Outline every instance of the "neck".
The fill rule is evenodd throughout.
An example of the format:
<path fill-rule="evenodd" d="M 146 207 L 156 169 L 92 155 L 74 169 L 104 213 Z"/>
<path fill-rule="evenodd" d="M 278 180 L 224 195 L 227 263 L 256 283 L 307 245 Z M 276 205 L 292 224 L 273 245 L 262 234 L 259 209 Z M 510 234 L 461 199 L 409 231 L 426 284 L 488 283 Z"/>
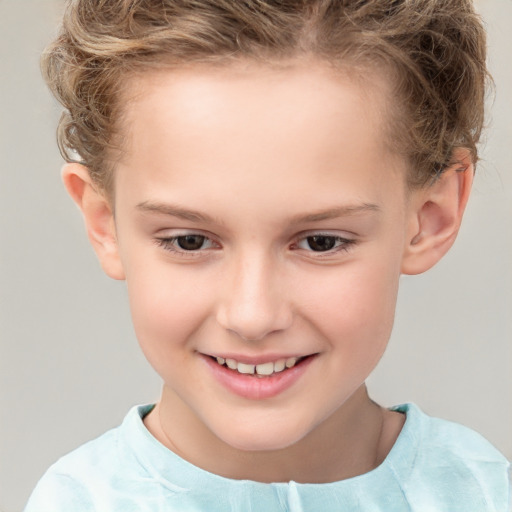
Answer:
<path fill-rule="evenodd" d="M 171 390 L 164 388 L 161 400 L 144 421 L 148 429 L 161 443 L 189 462 L 205 470 L 227 478 L 252 480 L 263 482 L 282 482 L 292 480 L 303 483 L 321 483 L 337 481 L 363 474 L 377 467 L 388 454 L 403 424 L 403 417 L 385 410 L 370 400 L 364 384 L 336 411 L 320 425 L 295 444 L 282 449 L 266 451 L 247 451 L 239 450 L 225 443 L 204 426 L 200 420 L 188 410 L 184 410 L 180 401 Z"/>

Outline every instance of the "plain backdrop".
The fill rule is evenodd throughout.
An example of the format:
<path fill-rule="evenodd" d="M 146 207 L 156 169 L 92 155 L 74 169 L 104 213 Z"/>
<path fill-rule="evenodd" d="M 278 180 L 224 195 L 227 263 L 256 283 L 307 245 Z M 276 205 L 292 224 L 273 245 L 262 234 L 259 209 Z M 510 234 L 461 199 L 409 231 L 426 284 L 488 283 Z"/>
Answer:
<path fill-rule="evenodd" d="M 157 400 L 160 383 L 139 352 L 131 326 L 124 284 L 110 280 L 102 274 L 84 233 L 81 217 L 61 185 L 59 172 L 62 163 L 55 144 L 55 130 L 60 110 L 41 81 L 38 63 L 40 52 L 55 32 L 62 5 L 60 0 L 0 0 L 0 437 L 0 511 L 19 512 L 40 475 L 61 455 L 119 423 L 131 405 Z M 461 422 L 479 431 L 512 459 L 512 58 L 512 0 L 476 0 L 489 30 L 490 64 L 496 83 L 496 98 L 490 101 L 489 127 L 472 196 L 460 236 L 451 252 L 438 266 L 423 276 L 403 277 L 395 327 L 389 349 L 369 382 L 371 395 L 385 406 L 412 400 L 430 414 Z"/>

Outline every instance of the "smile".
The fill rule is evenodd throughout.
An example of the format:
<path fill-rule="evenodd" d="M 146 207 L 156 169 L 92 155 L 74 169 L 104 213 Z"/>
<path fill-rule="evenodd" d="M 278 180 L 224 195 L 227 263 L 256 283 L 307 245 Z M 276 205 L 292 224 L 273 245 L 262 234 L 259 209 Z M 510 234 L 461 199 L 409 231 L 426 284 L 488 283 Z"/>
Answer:
<path fill-rule="evenodd" d="M 219 365 L 224 366 L 241 374 L 247 375 L 270 376 L 275 373 L 279 373 L 287 369 L 291 369 L 299 362 L 305 358 L 303 357 L 291 357 L 284 359 L 284 358 L 255 365 L 256 364 L 249 364 L 240 362 L 230 358 L 216 357 L 214 359 Z"/>
<path fill-rule="evenodd" d="M 305 356 L 270 356 L 266 359 L 261 356 L 252 360 L 251 357 L 238 357 L 233 354 L 223 356 L 202 354 L 202 358 L 209 368 L 213 377 L 228 391 L 246 399 L 254 400 L 269 399 L 277 396 L 293 386 L 296 382 L 300 381 L 307 372 L 313 361 L 317 359 L 318 353 L 313 353 Z"/>

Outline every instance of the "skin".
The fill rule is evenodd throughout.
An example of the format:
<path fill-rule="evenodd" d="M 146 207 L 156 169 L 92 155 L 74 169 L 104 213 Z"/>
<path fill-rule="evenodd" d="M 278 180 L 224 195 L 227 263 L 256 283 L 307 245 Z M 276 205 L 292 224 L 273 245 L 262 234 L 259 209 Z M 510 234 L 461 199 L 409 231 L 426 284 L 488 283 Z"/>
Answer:
<path fill-rule="evenodd" d="M 205 65 L 158 72 L 133 81 L 125 117 L 126 147 L 116 169 L 113 202 L 91 183 L 87 169 L 74 163 L 64 169 L 64 183 L 84 214 L 89 235 L 107 275 L 126 280 L 135 330 L 144 354 L 164 381 L 161 400 L 144 421 L 150 432 L 166 446 L 199 467 L 226 477 L 269 481 L 329 482 L 365 473 L 383 462 L 403 426 L 404 416 L 384 409 L 370 400 L 364 382 L 382 356 L 391 333 L 400 273 L 422 273 L 446 252 L 455 238 L 469 193 L 472 173 L 450 170 L 430 188 L 411 191 L 406 184 L 407 164 L 386 148 L 384 106 L 391 94 L 385 79 L 372 78 L 373 86 L 334 72 L 319 62 L 295 61 L 273 68 L 245 61 L 216 69 Z M 243 398 L 222 385 L 210 370 L 204 355 L 274 360 L 281 356 L 313 355 L 310 363 L 293 385 L 269 399 Z M 180 250 L 176 237 L 189 234 L 206 236 L 205 243 L 195 251 Z M 336 245 L 328 251 L 313 251 L 308 237 L 323 234 Z M 471 167 L 467 155 L 461 151 L 459 160 Z"/>

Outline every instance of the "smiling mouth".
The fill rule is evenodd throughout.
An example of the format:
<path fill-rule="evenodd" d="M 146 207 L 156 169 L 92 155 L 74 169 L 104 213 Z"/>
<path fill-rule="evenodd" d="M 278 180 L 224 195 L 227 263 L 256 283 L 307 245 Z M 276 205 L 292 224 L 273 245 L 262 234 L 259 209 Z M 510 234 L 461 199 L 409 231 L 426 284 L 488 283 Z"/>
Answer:
<path fill-rule="evenodd" d="M 255 365 L 239 362 L 234 359 L 228 358 L 210 356 L 211 359 L 215 361 L 220 365 L 240 374 L 258 377 L 268 377 L 281 372 L 285 371 L 294 367 L 313 355 L 308 356 L 284 358 Z"/>

